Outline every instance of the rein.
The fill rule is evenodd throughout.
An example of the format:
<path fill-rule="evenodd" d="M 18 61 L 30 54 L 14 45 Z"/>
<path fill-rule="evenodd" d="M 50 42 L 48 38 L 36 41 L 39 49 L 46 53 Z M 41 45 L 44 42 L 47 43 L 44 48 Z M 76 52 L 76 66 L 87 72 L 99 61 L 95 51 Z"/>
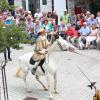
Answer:
<path fill-rule="evenodd" d="M 45 56 L 45 64 L 49 64 L 49 54 L 48 52 Z M 47 59 L 48 59 L 48 60 L 47 61 Z"/>

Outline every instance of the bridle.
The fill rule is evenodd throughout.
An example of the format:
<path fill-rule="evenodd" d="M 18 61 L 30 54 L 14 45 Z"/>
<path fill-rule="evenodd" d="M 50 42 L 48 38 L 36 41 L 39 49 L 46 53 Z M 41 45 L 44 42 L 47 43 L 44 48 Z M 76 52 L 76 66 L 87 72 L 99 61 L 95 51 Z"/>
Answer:
<path fill-rule="evenodd" d="M 49 59 L 50 55 L 48 52 L 46 55 L 45 53 L 45 64 L 49 64 Z M 56 39 L 57 43 L 58 47 L 59 45 L 60 50 L 55 50 L 57 49 L 53 50 L 57 52 L 64 51 L 68 51 L 66 50 L 62 50 L 62 48 L 58 41 Z M 46 60 L 47 58 L 48 60 Z"/>

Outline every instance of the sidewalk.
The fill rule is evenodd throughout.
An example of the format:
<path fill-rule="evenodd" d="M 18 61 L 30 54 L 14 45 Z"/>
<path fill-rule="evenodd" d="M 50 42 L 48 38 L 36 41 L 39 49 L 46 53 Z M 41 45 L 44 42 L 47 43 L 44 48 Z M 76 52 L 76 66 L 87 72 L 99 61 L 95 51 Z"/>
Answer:
<path fill-rule="evenodd" d="M 53 100 L 92 100 L 92 97 L 94 93 L 94 91 L 92 91 L 86 86 L 90 84 L 88 81 L 82 74 L 76 66 L 77 64 L 91 80 L 92 81 L 96 81 L 97 83 L 97 87 L 100 88 L 100 51 L 94 50 L 83 50 L 79 52 L 83 53 L 81 54 L 86 54 L 87 56 L 78 55 L 74 53 L 68 51 L 62 52 L 64 51 L 58 52 L 57 51 L 55 58 L 56 58 L 55 63 L 57 64 L 58 70 L 58 88 L 59 94 L 53 96 L 56 98 Z M 31 96 L 38 98 L 38 100 L 49 100 L 48 97 L 48 93 L 47 91 L 43 91 L 43 89 L 39 83 L 34 79 L 34 77 L 30 72 L 27 78 L 27 79 L 30 84 L 31 87 L 32 85 L 32 93 L 27 93 L 25 87 L 24 82 L 20 79 L 15 78 L 14 76 L 16 68 L 18 65 L 18 56 L 20 56 L 24 54 L 25 53 L 33 51 L 34 47 L 29 45 L 24 45 L 24 50 L 11 50 L 12 58 L 13 61 L 12 62 L 8 62 L 6 67 L 7 77 L 8 86 L 9 94 L 9 100 L 22 100 L 27 96 Z M 46 77 L 41 77 L 42 82 L 44 82 L 44 84 L 47 84 L 45 78 Z M 2 96 L 1 100 L 5 100 L 3 98 L 3 95 L 0 96 Z M 1 58 L 4 56 L 0 55 L 0 59 Z M 0 77 L 1 80 L 1 76 Z M 0 74 L 1 75 L 1 72 Z"/>

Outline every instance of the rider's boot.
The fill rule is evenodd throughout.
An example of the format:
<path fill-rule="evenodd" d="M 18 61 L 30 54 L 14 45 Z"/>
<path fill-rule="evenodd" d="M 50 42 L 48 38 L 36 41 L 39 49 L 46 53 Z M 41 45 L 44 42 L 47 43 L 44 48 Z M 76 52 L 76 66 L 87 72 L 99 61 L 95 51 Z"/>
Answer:
<path fill-rule="evenodd" d="M 36 71 L 36 70 L 38 67 L 39 62 L 35 62 L 34 68 L 31 70 L 31 72 L 34 76 Z"/>

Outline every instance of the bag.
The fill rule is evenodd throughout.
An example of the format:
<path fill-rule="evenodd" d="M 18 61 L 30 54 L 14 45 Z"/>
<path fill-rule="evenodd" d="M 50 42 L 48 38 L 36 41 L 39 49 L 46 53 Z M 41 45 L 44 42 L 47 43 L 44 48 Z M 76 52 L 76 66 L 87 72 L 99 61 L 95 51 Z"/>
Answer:
<path fill-rule="evenodd" d="M 34 53 L 32 57 L 33 60 L 36 61 L 41 61 L 44 57 L 45 59 L 45 55 L 40 54 L 36 53 Z"/>
<path fill-rule="evenodd" d="M 35 62 L 31 56 L 29 63 L 33 65 L 35 64 Z"/>

